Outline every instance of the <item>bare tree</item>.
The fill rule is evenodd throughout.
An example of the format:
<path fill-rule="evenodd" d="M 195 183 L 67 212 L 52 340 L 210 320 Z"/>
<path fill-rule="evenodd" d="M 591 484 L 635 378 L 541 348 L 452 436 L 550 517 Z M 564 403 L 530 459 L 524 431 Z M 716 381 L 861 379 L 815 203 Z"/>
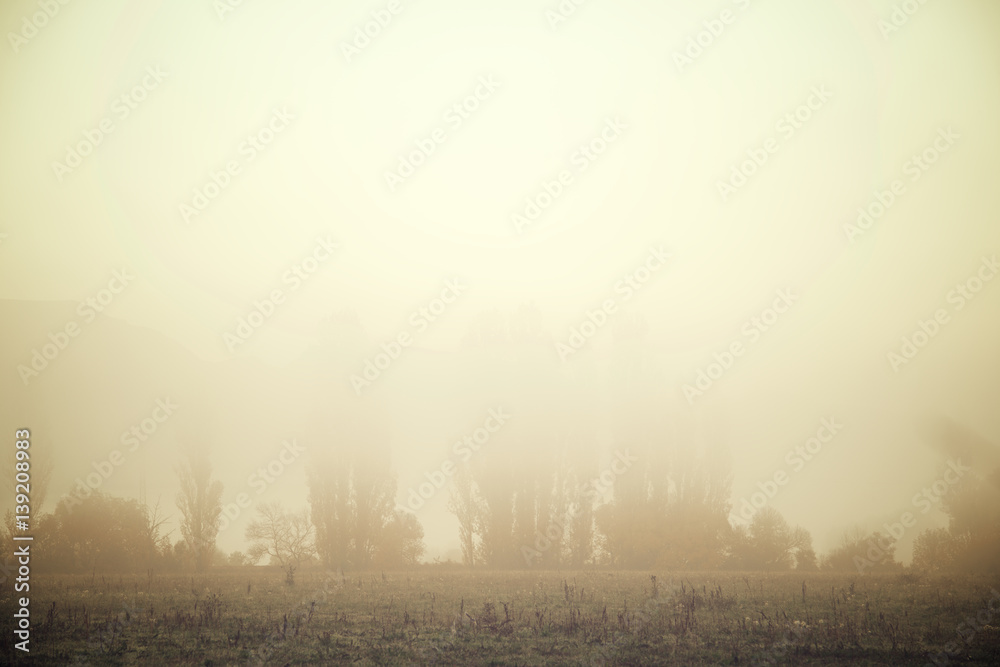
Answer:
<path fill-rule="evenodd" d="M 160 513 L 160 505 L 159 500 L 151 507 L 147 506 L 144 508 L 146 520 L 144 539 L 146 547 L 145 559 L 147 564 L 152 564 L 158 554 L 168 552 L 170 548 L 169 533 L 160 535 L 164 525 L 169 518 Z"/>
<path fill-rule="evenodd" d="M 181 534 L 194 557 L 196 569 L 201 572 L 209 565 L 215 550 L 215 543 L 219 528 L 223 485 L 220 481 L 211 479 L 212 469 L 207 457 L 203 452 L 194 455 L 177 467 L 177 473 L 181 488 L 175 500 L 183 516 L 181 524 Z"/>
<path fill-rule="evenodd" d="M 279 502 L 261 504 L 257 509 L 258 518 L 250 522 L 245 531 L 245 537 L 251 543 L 246 556 L 251 564 L 256 564 L 262 557 L 268 556 L 285 570 L 287 584 L 294 585 L 294 574 L 301 564 L 311 559 L 316 552 L 314 534 L 307 510 L 294 513 L 285 511 Z"/>
<path fill-rule="evenodd" d="M 461 464 L 455 476 L 451 487 L 448 508 L 456 517 L 459 523 L 460 541 L 464 564 L 472 567 L 476 566 L 476 543 L 475 539 L 477 526 L 479 519 L 479 502 L 471 471 L 467 464 Z"/>

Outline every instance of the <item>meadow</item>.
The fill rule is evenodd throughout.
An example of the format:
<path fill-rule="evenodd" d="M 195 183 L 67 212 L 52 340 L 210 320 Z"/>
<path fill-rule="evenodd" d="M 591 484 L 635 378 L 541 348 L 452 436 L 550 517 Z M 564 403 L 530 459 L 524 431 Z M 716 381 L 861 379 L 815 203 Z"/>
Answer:
<path fill-rule="evenodd" d="M 986 577 L 810 573 L 628 572 L 593 570 L 569 572 L 477 572 L 433 566 L 408 572 L 366 573 L 301 572 L 292 587 L 285 584 L 281 570 L 261 567 L 223 568 L 206 574 L 86 575 L 32 576 L 30 663 L 69 665 L 236 665 L 269 664 L 445 665 L 870 664 L 1000 664 L 1000 581 Z M 29 661 L 7 641 L 1 654 L 6 665 Z M 9 588 L 2 599 L 7 619 L 13 602 Z"/>

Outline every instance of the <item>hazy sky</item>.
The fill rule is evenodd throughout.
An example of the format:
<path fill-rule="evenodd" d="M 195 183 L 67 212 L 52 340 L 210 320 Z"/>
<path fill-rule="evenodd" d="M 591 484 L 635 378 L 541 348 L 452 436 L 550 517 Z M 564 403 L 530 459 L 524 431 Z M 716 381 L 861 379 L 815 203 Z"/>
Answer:
<path fill-rule="evenodd" d="M 997 154 L 1000 147 L 1000 6 L 990 0 L 915 3 L 912 17 L 885 0 L 808 3 L 774 0 L 701 3 L 585 2 L 564 18 L 558 11 L 574 3 L 509 1 L 494 7 L 444 0 L 355 3 L 349 10 L 310 0 L 287 3 L 157 2 L 67 3 L 48 18 L 37 2 L 6 1 L 0 14 L 6 45 L 0 49 L 0 299 L 75 304 L 97 296 L 119 270 L 135 276 L 103 312 L 140 337 L 159 333 L 204 363 L 259 362 L 278 386 L 256 388 L 252 372 L 233 396 L 193 393 L 180 399 L 192 408 L 166 424 L 149 485 L 170 500 L 183 433 L 211 433 L 214 465 L 230 497 L 259 463 L 278 454 L 283 439 L 337 431 L 334 415 L 369 414 L 387 430 L 403 503 L 408 489 L 448 458 L 452 442 L 482 425 L 491 407 L 508 406 L 513 416 L 488 447 L 523 464 L 570 429 L 607 456 L 614 443 L 611 419 L 620 398 L 614 382 L 616 324 L 638 316 L 647 326 L 642 358 L 652 371 L 631 388 L 645 400 L 637 418 L 683 425 L 683 447 L 700 448 L 713 433 L 731 450 L 736 505 L 778 470 L 794 470 L 784 457 L 832 417 L 844 427 L 770 502 L 792 523 L 807 527 L 823 550 L 855 523 L 873 529 L 912 506 L 910 498 L 947 469 L 947 457 L 927 434 L 927 419 L 948 416 L 1000 444 L 1000 280 L 991 280 L 1000 248 Z M 4 404 L 39 405 L 55 420 L 77 397 L 136 385 L 149 407 L 173 387 L 123 361 L 86 386 L 61 386 L 57 365 L 26 384 L 17 370 L 63 321 L 84 321 L 72 305 L 58 322 L 4 321 Z M 361 368 L 382 343 L 409 333 L 414 343 L 359 398 L 346 374 L 326 379 L 320 406 L 303 406 L 308 391 L 288 379 L 289 404 L 271 404 L 290 368 L 311 367 L 326 319 L 348 310 L 356 313 L 369 341 L 335 368 Z M 534 381 L 531 359 L 487 363 L 462 343 L 487 313 L 509 317 L 530 302 L 552 349 Z M 52 501 L 117 443 L 117 434 L 148 415 L 127 409 L 107 423 L 73 422 L 73 441 L 56 444 Z M 442 492 L 420 511 L 431 556 L 458 547 Z M 583 348 L 562 361 L 559 346 L 609 299 L 615 311 Z M 224 338 L 274 289 L 282 292 L 273 314 L 244 344 Z M 737 341 L 743 354 L 699 397 L 683 390 Z M 301 462 L 259 496 L 305 504 Z M 907 364 L 887 357 L 941 310 L 936 333 Z M 434 321 L 419 313 L 443 294 L 453 300 Z M 240 548 L 242 527 L 219 539 L 226 550 Z M 859 207 L 879 212 L 868 228 L 856 227 Z M 133 494 L 134 485 L 111 478 L 105 490 Z M 83 339 L 62 354 L 89 354 Z M 399 166 L 417 151 L 412 175 Z M 5 427 L 20 419 L 4 410 Z"/>

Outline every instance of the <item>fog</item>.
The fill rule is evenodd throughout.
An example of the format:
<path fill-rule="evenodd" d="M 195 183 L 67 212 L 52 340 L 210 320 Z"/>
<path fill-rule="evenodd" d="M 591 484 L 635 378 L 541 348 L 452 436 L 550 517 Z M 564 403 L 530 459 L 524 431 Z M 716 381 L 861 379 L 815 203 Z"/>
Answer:
<path fill-rule="evenodd" d="M 423 561 L 463 560 L 460 521 L 449 507 L 459 469 L 468 469 L 493 518 L 513 511 L 517 554 L 544 519 L 524 530 L 521 500 L 601 479 L 593 504 L 617 509 L 596 533 L 649 531 L 657 516 L 627 511 L 662 493 L 666 505 L 716 495 L 733 526 L 767 506 L 810 533 L 818 555 L 835 549 L 850 530 L 867 535 L 911 512 L 917 521 L 899 540 L 895 558 L 907 564 L 920 531 L 950 526 L 946 503 L 918 496 L 941 479 L 990 478 L 1000 466 L 1000 305 L 997 149 L 1000 145 L 1000 7 L 986 0 L 925 4 L 900 19 L 889 2 L 810 5 L 783 0 L 674 6 L 651 2 L 585 3 L 568 12 L 518 0 L 499 6 L 404 0 L 342 9 L 319 3 L 69 3 L 27 37 L 21 20 L 39 10 L 32 2 L 7 3 L 0 13 L 8 43 L 0 60 L 0 197 L 1 433 L 31 428 L 34 456 L 51 461 L 51 482 L 37 518 L 82 487 L 160 507 L 171 543 L 182 539 L 178 465 L 205 455 L 222 489 L 218 549 L 247 551 L 246 528 L 264 502 L 309 511 L 311 489 L 352 467 L 393 479 L 392 507 L 415 516 L 423 530 Z M 363 40 L 369 21 L 385 22 Z"/>

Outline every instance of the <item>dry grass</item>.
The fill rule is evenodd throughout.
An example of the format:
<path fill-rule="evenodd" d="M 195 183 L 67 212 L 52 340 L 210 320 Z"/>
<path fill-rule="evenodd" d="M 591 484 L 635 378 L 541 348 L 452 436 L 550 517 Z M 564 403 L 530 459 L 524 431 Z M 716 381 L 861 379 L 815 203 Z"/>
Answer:
<path fill-rule="evenodd" d="M 954 629 L 963 619 L 985 610 L 991 587 L 1000 590 L 1000 582 L 971 577 L 937 578 L 891 575 L 778 574 L 633 572 L 480 572 L 422 570 L 415 572 L 340 575 L 305 571 L 294 587 L 285 586 L 281 571 L 259 568 L 231 568 L 201 576 L 41 576 L 32 578 L 32 656 L 36 664 L 163 664 L 196 665 L 263 664 L 611 664 L 924 664 L 950 641 L 962 643 L 962 654 L 951 663 L 1000 665 L 1000 612 L 966 644 Z M 16 657 L 9 641 L 4 661 Z M 3 604 L 12 605 L 9 590 Z"/>

